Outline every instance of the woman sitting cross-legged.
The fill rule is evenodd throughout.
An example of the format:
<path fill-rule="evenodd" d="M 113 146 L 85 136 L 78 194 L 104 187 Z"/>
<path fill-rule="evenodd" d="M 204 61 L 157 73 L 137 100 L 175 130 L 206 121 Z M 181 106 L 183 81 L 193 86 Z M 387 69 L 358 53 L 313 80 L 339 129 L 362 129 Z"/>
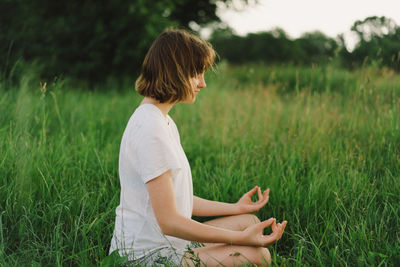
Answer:
<path fill-rule="evenodd" d="M 184 266 L 237 266 L 244 263 L 251 263 L 267 266 L 272 261 L 267 247 L 281 238 L 287 222 L 277 223 L 274 217 L 261 222 L 253 213 L 259 210 L 269 201 L 269 189 L 262 191 L 258 185 L 245 194 L 235 203 L 226 203 L 207 200 L 194 196 L 190 166 L 180 142 L 180 138 L 177 127 L 168 113 L 176 103 L 194 103 L 197 95 L 206 87 L 204 72 L 213 65 L 215 53 L 210 44 L 184 30 L 167 29 L 154 41 L 145 58 L 141 74 L 136 83 L 136 89 L 144 98 L 131 117 L 124 132 L 121 142 L 119 160 L 119 173 L 121 189 L 120 204 L 116 209 L 115 227 L 111 245 L 110 252 L 117 250 L 120 255 L 127 255 L 132 265 L 161 266 L 179 265 Z M 192 220 L 192 216 L 226 216 L 202 223 Z M 263 230 L 270 226 L 273 233 L 263 236 Z M 254 195 L 259 196 L 256 202 L 251 201 Z"/>

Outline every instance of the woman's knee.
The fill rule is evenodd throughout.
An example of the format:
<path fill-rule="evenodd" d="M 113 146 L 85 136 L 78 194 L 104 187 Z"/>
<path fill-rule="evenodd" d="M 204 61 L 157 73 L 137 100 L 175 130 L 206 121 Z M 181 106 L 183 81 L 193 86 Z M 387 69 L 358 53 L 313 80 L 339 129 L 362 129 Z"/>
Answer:
<path fill-rule="evenodd" d="M 267 266 L 271 265 L 271 256 L 269 251 L 268 248 L 261 248 L 262 252 L 261 252 L 263 257 L 268 265 Z M 265 266 L 265 261 L 264 264 Z"/>
<path fill-rule="evenodd" d="M 256 215 L 252 214 L 248 214 L 249 216 L 249 218 L 253 225 L 254 224 L 260 223 L 260 220 Z"/>
<path fill-rule="evenodd" d="M 201 262 L 201 265 L 210 266 L 238 266 L 244 263 L 252 263 L 258 266 L 270 266 L 271 262 L 271 257 L 268 249 L 260 247 L 238 246 L 233 246 L 222 244 L 218 245 L 193 249 L 193 254 L 186 253 L 181 263 L 181 266 L 197 266 L 197 264 Z"/>
<path fill-rule="evenodd" d="M 257 248 L 252 248 L 251 251 L 247 251 L 248 253 L 248 260 L 252 263 L 256 264 L 258 266 L 270 266 L 271 262 L 271 256 L 269 250 L 266 248 L 261 247 Z"/>
<path fill-rule="evenodd" d="M 241 224 L 240 224 L 242 229 L 240 230 L 243 230 L 247 228 L 252 225 L 259 223 L 260 223 L 260 220 L 256 215 L 252 214 L 243 214 L 238 216 L 241 216 Z"/>
<path fill-rule="evenodd" d="M 267 248 L 263 248 L 259 247 L 261 248 L 256 248 L 256 252 L 255 255 L 253 255 L 252 263 L 254 263 L 259 266 L 270 266 L 271 262 L 271 256 L 269 251 Z"/>

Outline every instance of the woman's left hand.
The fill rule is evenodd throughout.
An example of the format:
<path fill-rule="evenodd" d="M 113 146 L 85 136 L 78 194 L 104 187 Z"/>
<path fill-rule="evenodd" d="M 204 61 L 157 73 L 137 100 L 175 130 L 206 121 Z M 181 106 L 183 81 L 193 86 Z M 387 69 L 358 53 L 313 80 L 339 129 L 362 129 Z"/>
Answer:
<path fill-rule="evenodd" d="M 247 213 L 257 212 L 260 209 L 268 202 L 269 198 L 269 188 L 267 189 L 262 193 L 260 187 L 256 186 L 251 190 L 243 195 L 235 205 L 236 205 L 240 213 L 240 214 Z M 257 192 L 258 196 L 258 200 L 254 203 L 251 198 Z"/>

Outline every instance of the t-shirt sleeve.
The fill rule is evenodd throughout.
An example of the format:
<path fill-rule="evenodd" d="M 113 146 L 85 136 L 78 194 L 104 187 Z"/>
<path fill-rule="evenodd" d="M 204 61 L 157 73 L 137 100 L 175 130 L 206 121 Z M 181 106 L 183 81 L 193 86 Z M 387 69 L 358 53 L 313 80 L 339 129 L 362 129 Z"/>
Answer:
<path fill-rule="evenodd" d="M 140 176 L 144 183 L 146 183 L 171 169 L 174 175 L 181 169 L 180 164 L 170 136 L 167 128 L 159 123 L 155 122 L 156 123 L 150 123 L 141 128 L 141 130 L 134 142 L 133 148 L 135 152 L 137 167 Z"/>

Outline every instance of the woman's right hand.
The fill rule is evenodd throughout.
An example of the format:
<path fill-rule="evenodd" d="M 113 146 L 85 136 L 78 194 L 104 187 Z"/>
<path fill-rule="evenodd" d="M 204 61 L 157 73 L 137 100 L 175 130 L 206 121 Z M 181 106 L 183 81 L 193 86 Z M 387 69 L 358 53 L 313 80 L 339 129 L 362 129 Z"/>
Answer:
<path fill-rule="evenodd" d="M 264 247 L 268 247 L 280 239 L 283 233 L 287 223 L 287 221 L 283 221 L 282 223 L 276 223 L 276 218 L 271 218 L 267 220 L 251 226 L 246 229 L 242 232 L 242 239 L 243 245 L 260 246 Z M 263 235 L 263 230 L 270 226 L 272 227 L 272 233 L 268 235 Z"/>

